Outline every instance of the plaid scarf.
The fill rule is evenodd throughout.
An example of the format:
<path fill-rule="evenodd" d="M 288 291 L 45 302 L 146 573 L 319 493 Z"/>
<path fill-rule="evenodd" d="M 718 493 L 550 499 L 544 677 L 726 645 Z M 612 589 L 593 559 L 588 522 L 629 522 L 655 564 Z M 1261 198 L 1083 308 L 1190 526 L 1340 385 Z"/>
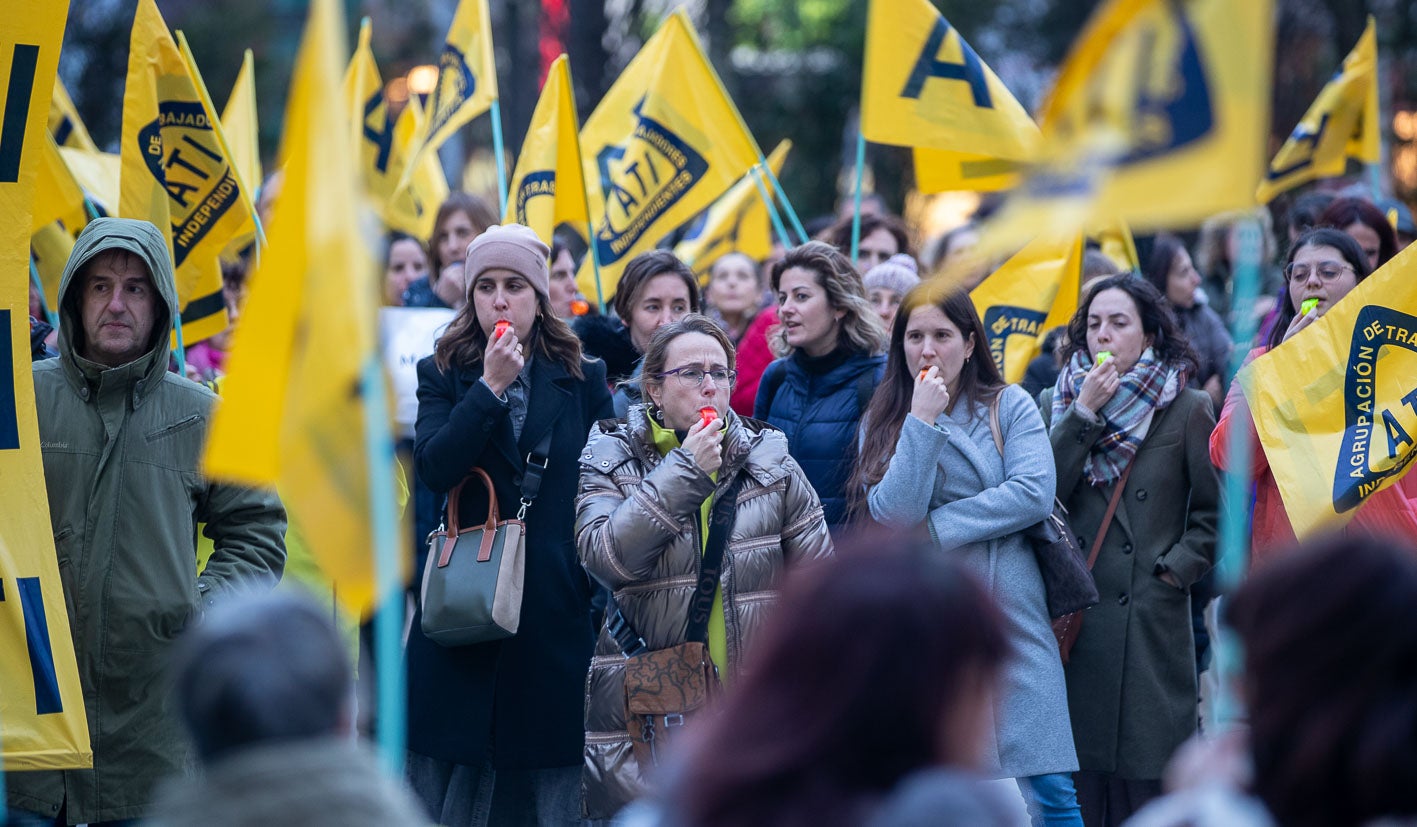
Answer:
<path fill-rule="evenodd" d="M 1156 412 L 1168 406 L 1185 386 L 1184 371 L 1158 361 L 1152 349 L 1147 348 L 1135 366 L 1122 377 L 1117 392 L 1096 414 L 1102 420 L 1104 432 L 1093 445 L 1084 464 L 1084 474 L 1090 485 L 1100 487 L 1117 480 L 1135 455 L 1147 433 Z M 1058 376 L 1052 403 L 1052 429 L 1058 428 L 1068 407 L 1075 401 L 1092 362 L 1085 351 L 1076 352 Z"/>

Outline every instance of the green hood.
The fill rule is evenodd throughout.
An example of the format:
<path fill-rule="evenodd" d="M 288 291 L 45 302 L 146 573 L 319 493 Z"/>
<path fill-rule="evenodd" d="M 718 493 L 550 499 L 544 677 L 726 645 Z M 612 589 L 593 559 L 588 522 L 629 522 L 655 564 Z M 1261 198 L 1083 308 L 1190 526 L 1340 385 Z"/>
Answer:
<path fill-rule="evenodd" d="M 159 308 L 149 349 L 132 367 L 140 375 L 145 377 L 165 371 L 168 363 L 170 327 L 179 308 L 172 263 L 165 238 L 154 224 L 143 220 L 116 218 L 99 218 L 89 223 L 79 236 L 64 269 L 59 289 L 60 324 L 58 341 L 60 356 L 66 374 L 79 385 L 84 383 L 85 365 L 94 366 L 79 357 L 77 348 L 84 331 L 80 307 L 81 274 L 83 266 L 101 252 L 118 249 L 130 252 L 142 259 L 163 302 Z"/>

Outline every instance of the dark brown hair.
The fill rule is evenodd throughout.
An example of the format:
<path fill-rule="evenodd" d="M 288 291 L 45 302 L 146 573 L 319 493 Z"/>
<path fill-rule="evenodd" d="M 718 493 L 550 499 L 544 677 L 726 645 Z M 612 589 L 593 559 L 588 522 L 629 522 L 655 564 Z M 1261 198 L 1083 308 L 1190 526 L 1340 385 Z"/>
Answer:
<path fill-rule="evenodd" d="M 1194 376 L 1198 369 L 1198 360 L 1188 340 L 1160 292 L 1148 281 L 1129 273 L 1104 278 L 1092 286 L 1067 326 L 1068 347 L 1063 358 L 1064 364 L 1077 352 L 1087 353 L 1088 346 L 1087 339 L 1088 316 L 1092 302 L 1101 292 L 1111 289 L 1120 290 L 1128 295 L 1135 305 L 1144 334 L 1152 338 L 1152 349 L 1158 361 L 1185 370 L 1187 376 Z"/>
<path fill-rule="evenodd" d="M 538 316 L 525 348 L 529 351 L 558 363 L 571 375 L 577 379 L 585 378 L 581 366 L 583 358 L 580 340 L 565 321 L 555 315 L 547 295 L 537 290 Z M 479 363 L 487 346 L 487 337 L 476 316 L 475 301 L 469 300 L 457 314 L 435 346 L 434 359 L 439 369 L 446 372 L 455 367 L 467 367 Z"/>
<path fill-rule="evenodd" d="M 833 559 L 789 578 L 776 614 L 749 655 L 742 679 L 721 710 L 686 748 L 682 781 L 669 798 L 682 804 L 683 823 L 689 827 L 745 827 L 755 825 L 830 827 L 863 823 L 862 813 L 912 771 L 961 759 L 969 744 L 949 741 L 948 726 L 982 688 L 992 688 L 1008 650 L 1001 616 L 984 588 L 951 556 L 893 534 L 855 542 Z"/>
<path fill-rule="evenodd" d="M 913 254 L 906 229 L 900 219 L 888 214 L 862 214 L 860 222 L 859 238 L 864 238 L 879 229 L 885 229 L 896 239 L 899 253 Z M 850 256 L 853 218 L 849 215 L 837 221 L 821 233 L 818 238 L 836 248 L 846 256 Z"/>
<path fill-rule="evenodd" d="M 650 250 L 635 256 L 626 266 L 619 281 L 612 301 L 614 310 L 624 324 L 629 328 L 633 308 L 644 288 L 652 278 L 662 275 L 675 275 L 683 280 L 688 291 L 691 313 L 701 313 L 699 286 L 691 268 L 669 250 Z"/>
<path fill-rule="evenodd" d="M 1319 224 L 1342 230 L 1356 223 L 1365 225 L 1379 236 L 1378 268 L 1389 261 L 1398 252 L 1395 231 L 1380 208 L 1365 199 L 1353 197 L 1345 197 L 1334 200 L 1323 212 L 1319 219 Z"/>
<path fill-rule="evenodd" d="M 1300 251 L 1307 247 L 1326 246 L 1335 249 L 1354 270 L 1356 280 L 1361 283 L 1370 273 L 1368 259 L 1358 242 L 1340 229 L 1325 226 L 1307 230 L 1298 237 L 1291 246 L 1285 260 L 1284 274 L 1285 282 L 1280 292 L 1276 317 L 1267 342 L 1270 349 L 1277 347 L 1284 341 L 1284 337 L 1296 314 L 1290 294 L 1288 280 L 1288 267 Z"/>
<path fill-rule="evenodd" d="M 880 482 L 892 459 L 905 417 L 909 415 L 915 380 L 905 360 L 903 344 L 910 317 L 915 309 L 931 305 L 940 309 L 966 340 L 973 338 L 974 346 L 972 356 L 962 367 L 957 395 L 950 404 L 989 404 L 1002 390 L 1006 383 L 991 354 L 985 328 L 969 295 L 961 290 L 942 291 L 927 283 L 913 288 L 905 297 L 893 322 L 884 376 L 874 393 L 862 419 L 865 436 L 847 487 L 848 499 L 853 514 L 866 515 L 866 490 Z"/>
<path fill-rule="evenodd" d="M 736 353 L 732 342 L 722 328 L 710 318 L 696 313 L 690 313 L 678 321 L 662 325 L 655 331 L 648 344 L 642 361 L 641 386 L 662 385 L 664 381 L 659 375 L 666 370 L 668 346 L 678 337 L 691 333 L 699 333 L 714 339 L 723 349 L 726 356 L 726 366 L 730 369 L 736 368 Z M 647 389 L 642 396 L 647 408 L 655 408 Z"/>
<path fill-rule="evenodd" d="M 1323 537 L 1258 569 L 1233 597 L 1227 608 L 1228 620 L 1243 642 L 1250 742 L 1254 771 L 1253 789 L 1279 824 L 1289 827 L 1354 827 L 1385 818 L 1417 816 L 1417 552 L 1400 539 L 1370 537 L 1351 532 Z"/>

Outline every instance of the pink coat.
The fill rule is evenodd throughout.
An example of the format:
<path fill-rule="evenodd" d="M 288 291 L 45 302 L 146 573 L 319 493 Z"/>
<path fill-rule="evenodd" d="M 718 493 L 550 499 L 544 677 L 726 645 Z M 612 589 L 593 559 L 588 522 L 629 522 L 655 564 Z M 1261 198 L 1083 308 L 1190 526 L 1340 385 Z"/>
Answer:
<path fill-rule="evenodd" d="M 1213 464 L 1223 471 L 1232 467 L 1228 453 L 1231 427 L 1245 427 L 1249 429 L 1254 450 L 1251 459 L 1251 470 L 1255 484 L 1255 498 L 1252 531 L 1252 567 L 1293 545 L 1297 542 L 1275 479 L 1257 435 L 1252 415 L 1238 381 L 1230 386 L 1219 421 L 1210 438 L 1210 455 Z M 1417 474 L 1408 474 L 1393 485 L 1374 494 L 1359 507 L 1349 526 L 1375 535 L 1399 537 L 1410 543 L 1417 535 Z M 1246 357 L 1246 364 L 1268 351 L 1267 346 L 1253 349 Z"/>
<path fill-rule="evenodd" d="M 776 306 L 768 306 L 756 315 L 738 344 L 736 367 L 738 379 L 730 398 L 730 407 L 741 416 L 752 417 L 760 380 L 767 366 L 776 358 L 768 346 L 767 332 L 779 322 Z"/>

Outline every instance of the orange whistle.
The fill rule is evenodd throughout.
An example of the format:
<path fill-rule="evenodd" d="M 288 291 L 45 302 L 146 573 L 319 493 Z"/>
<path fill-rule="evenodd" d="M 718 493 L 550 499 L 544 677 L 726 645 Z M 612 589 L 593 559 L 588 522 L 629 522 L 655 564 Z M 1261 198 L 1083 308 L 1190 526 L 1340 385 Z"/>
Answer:
<path fill-rule="evenodd" d="M 570 309 L 572 315 L 577 317 L 586 315 L 590 311 L 590 306 L 588 302 L 580 299 L 576 299 L 571 302 Z"/>
<path fill-rule="evenodd" d="M 718 413 L 714 407 L 707 406 L 700 409 L 699 413 L 702 419 L 703 424 L 706 428 L 718 418 Z"/>
<path fill-rule="evenodd" d="M 929 370 L 928 366 L 919 371 L 918 379 L 922 381 L 925 379 Z"/>
<path fill-rule="evenodd" d="M 512 326 L 510 322 L 506 320 L 498 320 L 494 326 L 494 339 L 499 339 L 510 330 Z"/>

